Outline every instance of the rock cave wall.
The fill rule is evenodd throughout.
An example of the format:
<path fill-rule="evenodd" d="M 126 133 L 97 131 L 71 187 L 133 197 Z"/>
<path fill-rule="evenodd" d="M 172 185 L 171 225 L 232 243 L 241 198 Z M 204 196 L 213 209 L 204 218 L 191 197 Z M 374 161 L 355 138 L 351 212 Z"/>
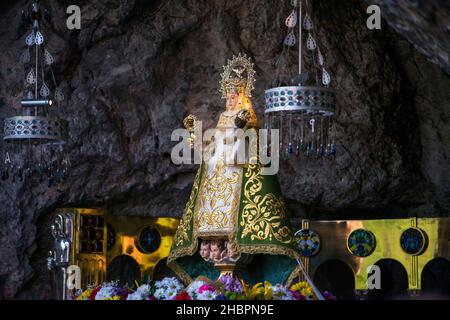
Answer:
<path fill-rule="evenodd" d="M 63 85 L 67 103 L 56 112 L 70 122 L 71 137 L 68 144 L 72 166 L 67 182 L 49 190 L 45 184 L 0 184 L 0 195 L 0 298 L 50 298 L 50 288 L 44 260 L 49 249 L 48 221 L 50 213 L 57 207 L 104 207 L 110 214 L 153 216 L 181 216 L 197 166 L 174 166 L 170 159 L 172 130 L 181 127 L 183 117 L 191 112 L 204 121 L 204 127 L 213 127 L 225 105 L 217 90 L 222 66 L 234 53 L 245 52 L 256 61 L 257 80 L 253 101 L 258 117 L 263 118 L 263 91 L 271 86 L 275 58 L 281 52 L 284 29 L 283 22 L 289 11 L 289 1 L 221 0 L 127 0 L 76 1 L 82 9 L 82 30 L 69 32 L 65 27 L 65 8 L 72 3 L 65 1 L 45 1 L 52 13 L 52 27 L 49 31 L 50 49 L 56 58 L 56 76 Z M 341 0 L 315 0 L 313 4 L 313 19 L 320 22 L 318 41 L 326 54 L 328 67 L 338 93 L 337 122 L 338 155 L 334 161 L 305 164 L 294 159 L 282 162 L 279 178 L 292 215 L 313 218 L 366 218 L 422 216 L 448 216 L 450 208 L 450 117 L 449 8 L 445 1 Z M 23 37 L 17 33 L 21 10 L 30 4 L 26 1 L 3 1 L 0 5 L 0 41 L 4 49 L 0 56 L 0 114 L 2 118 L 17 113 L 22 96 L 23 69 L 17 58 L 21 53 Z M 368 4 L 379 4 L 382 9 L 382 30 L 367 30 L 366 24 Z"/>

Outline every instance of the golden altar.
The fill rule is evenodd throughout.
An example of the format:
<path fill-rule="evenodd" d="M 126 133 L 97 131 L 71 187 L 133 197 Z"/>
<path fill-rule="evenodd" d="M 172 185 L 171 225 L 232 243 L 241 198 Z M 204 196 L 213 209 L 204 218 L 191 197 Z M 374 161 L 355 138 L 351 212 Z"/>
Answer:
<path fill-rule="evenodd" d="M 128 285 L 134 285 L 135 281 L 147 281 L 155 278 L 155 267 L 164 270 L 165 264 L 179 220 L 175 218 L 163 217 L 115 216 L 107 214 L 102 208 L 58 208 L 53 214 L 50 227 L 53 235 L 53 244 L 49 255 L 48 264 L 52 274 L 52 290 L 54 299 L 66 299 L 77 286 L 85 288 L 89 285 L 97 285 L 105 281 L 118 280 L 124 271 L 133 273 L 132 279 L 128 279 Z M 71 272 L 76 269 L 80 270 L 75 277 L 75 288 L 70 287 L 70 278 Z M 80 277 L 78 282 L 76 276 Z"/>
<path fill-rule="evenodd" d="M 349 220 L 320 221 L 301 220 L 301 229 L 313 230 L 320 238 L 320 247 L 314 255 L 302 258 L 307 272 L 313 279 L 317 279 L 319 268 L 329 261 L 337 260 L 346 264 L 352 271 L 354 278 L 354 288 L 357 294 L 361 292 L 367 294 L 369 271 L 370 267 L 378 264 L 384 260 L 392 260 L 401 264 L 406 272 L 407 278 L 407 288 L 410 293 L 417 293 L 422 287 L 422 275 L 426 266 L 436 259 L 445 259 L 450 262 L 450 218 L 408 218 L 404 219 Z M 354 230 L 367 230 L 374 238 L 373 248 L 367 252 L 367 256 L 358 256 L 354 254 L 349 246 L 349 238 Z M 402 248 L 401 240 L 406 230 L 418 230 L 424 237 L 424 243 L 417 253 L 408 253 Z"/>

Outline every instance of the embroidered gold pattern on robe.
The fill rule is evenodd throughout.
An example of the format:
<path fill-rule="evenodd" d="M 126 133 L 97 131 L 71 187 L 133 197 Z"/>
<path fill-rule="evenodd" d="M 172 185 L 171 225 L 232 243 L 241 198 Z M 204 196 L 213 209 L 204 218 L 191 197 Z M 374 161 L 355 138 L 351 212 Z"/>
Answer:
<path fill-rule="evenodd" d="M 242 169 L 238 167 L 228 166 L 225 165 L 222 158 L 213 169 L 210 167 L 206 167 L 204 176 L 201 184 L 199 196 L 197 200 L 195 219 L 196 219 L 195 225 L 196 231 L 199 235 L 227 235 L 230 231 L 233 220 L 232 217 L 236 214 L 239 207 L 239 198 L 242 180 Z"/>
<path fill-rule="evenodd" d="M 272 241 L 273 237 L 280 242 L 288 244 L 293 242 L 293 234 L 288 226 L 280 227 L 283 220 L 287 219 L 284 201 L 280 198 L 271 193 L 262 195 L 256 194 L 263 189 L 263 178 L 261 174 L 261 168 L 257 165 L 250 165 L 244 177 L 248 178 L 244 186 L 244 192 L 243 207 L 241 216 L 240 225 L 243 229 L 242 230 L 241 238 L 250 237 L 251 240 L 267 240 Z"/>
<path fill-rule="evenodd" d="M 184 212 L 175 235 L 174 241 L 177 246 L 183 246 L 184 242 L 189 240 L 189 235 L 192 230 L 190 225 L 193 213 L 194 213 L 194 201 L 198 192 L 200 180 L 201 170 L 198 170 L 197 174 L 196 174 L 192 190 Z"/>

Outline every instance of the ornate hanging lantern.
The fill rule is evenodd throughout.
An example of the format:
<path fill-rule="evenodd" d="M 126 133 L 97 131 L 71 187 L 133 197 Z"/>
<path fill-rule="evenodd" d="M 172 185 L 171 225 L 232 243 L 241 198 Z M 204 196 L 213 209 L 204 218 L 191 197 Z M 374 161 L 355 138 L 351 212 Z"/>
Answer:
<path fill-rule="evenodd" d="M 48 50 L 41 28 L 45 21 L 49 22 L 50 16 L 47 10 L 42 14 L 38 3 L 33 3 L 31 13 L 22 12 L 22 26 L 32 30 L 25 38 L 26 47 L 20 57 L 25 69 L 25 90 L 21 105 L 22 114 L 4 119 L 4 140 L 7 144 L 4 155 L 4 165 L 2 173 L 2 180 L 11 182 L 20 181 L 37 176 L 40 181 L 46 181 L 49 187 L 60 182 L 65 178 L 70 162 L 68 155 L 63 148 L 68 136 L 68 121 L 50 115 L 51 111 L 64 101 L 64 95 L 61 88 L 57 85 L 55 76 L 52 69 L 54 58 Z M 18 151 L 19 147 L 26 151 Z"/>
<path fill-rule="evenodd" d="M 334 128 L 332 120 L 335 111 L 336 93 L 330 88 L 331 78 L 325 67 L 325 58 L 316 40 L 315 28 L 310 15 L 310 6 L 308 0 L 294 0 L 290 2 L 293 7 L 292 11 L 285 21 L 288 31 L 283 44 L 283 50 L 276 63 L 277 69 L 276 86 L 265 91 L 266 106 L 265 111 L 265 128 L 269 130 L 274 129 L 280 129 L 280 152 L 283 159 L 288 159 L 292 156 L 303 158 L 318 159 L 336 156 L 336 146 L 334 138 Z M 287 68 L 289 51 L 298 43 L 298 74 L 292 74 Z M 283 78 L 283 73 L 293 77 L 287 81 Z M 308 68 L 309 72 L 304 70 L 303 64 Z M 307 32 L 304 38 L 303 32 Z"/>

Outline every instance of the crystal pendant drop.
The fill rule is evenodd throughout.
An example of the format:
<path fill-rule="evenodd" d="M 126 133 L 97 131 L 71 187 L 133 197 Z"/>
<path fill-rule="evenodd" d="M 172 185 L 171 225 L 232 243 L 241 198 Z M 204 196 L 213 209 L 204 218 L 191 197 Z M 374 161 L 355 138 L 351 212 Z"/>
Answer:
<path fill-rule="evenodd" d="M 289 159 L 289 154 L 290 156 L 289 151 L 288 147 L 287 146 L 284 153 L 284 159 L 287 160 Z"/>
<path fill-rule="evenodd" d="M 34 31 L 33 31 L 26 37 L 25 41 L 28 46 L 33 46 L 35 43 L 35 38 Z"/>
<path fill-rule="evenodd" d="M 49 65 L 53 64 L 54 60 L 53 56 L 49 53 L 47 49 L 46 49 L 44 53 L 45 61 L 46 64 Z"/>
<path fill-rule="evenodd" d="M 300 143 L 299 149 L 300 147 L 300 153 L 303 153 L 304 154 L 306 150 L 305 145 L 303 141 L 303 139 Z"/>
<path fill-rule="evenodd" d="M 36 33 L 35 40 L 36 45 L 40 45 L 43 44 L 44 40 L 44 38 L 41 32 L 39 31 Z"/>
<path fill-rule="evenodd" d="M 296 39 L 293 30 L 292 31 L 288 33 L 288 34 L 285 38 L 284 43 L 286 46 L 291 47 L 295 45 L 296 43 Z"/>
<path fill-rule="evenodd" d="M 323 85 L 328 86 L 331 82 L 331 78 L 327 71 L 323 67 L 322 80 Z"/>
<path fill-rule="evenodd" d="M 319 65 L 323 67 L 324 63 L 324 58 L 319 48 L 318 50 L 318 61 Z"/>
<path fill-rule="evenodd" d="M 294 28 L 297 24 L 297 11 L 294 9 L 291 13 L 287 18 L 285 22 L 285 25 L 289 28 Z"/>
<path fill-rule="evenodd" d="M 331 145 L 332 144 L 328 143 L 325 151 L 325 155 L 327 156 L 331 155 Z"/>
<path fill-rule="evenodd" d="M 318 47 L 317 46 L 316 42 L 311 33 L 309 33 L 307 40 L 307 48 L 310 50 L 314 50 Z"/>
<path fill-rule="evenodd" d="M 288 149 L 288 153 L 291 154 L 293 153 L 293 147 L 291 142 L 289 142 Z"/>
<path fill-rule="evenodd" d="M 334 156 L 335 156 L 337 151 L 336 148 L 336 144 L 333 143 L 331 146 L 331 155 Z"/>
<path fill-rule="evenodd" d="M 309 31 L 313 29 L 313 24 L 312 20 L 308 14 L 306 14 L 304 19 L 303 26 L 304 29 Z"/>
<path fill-rule="evenodd" d="M 322 158 L 325 154 L 325 149 L 323 145 L 324 144 L 321 144 L 319 150 L 319 154 Z"/>
<path fill-rule="evenodd" d="M 40 90 L 40 95 L 45 98 L 49 96 L 50 95 L 50 91 L 48 87 L 44 82 Z"/>
<path fill-rule="evenodd" d="M 29 85 L 30 83 L 30 85 L 35 83 L 36 82 L 36 78 L 34 74 L 34 70 L 32 69 L 31 69 L 27 76 L 26 80 Z"/>

